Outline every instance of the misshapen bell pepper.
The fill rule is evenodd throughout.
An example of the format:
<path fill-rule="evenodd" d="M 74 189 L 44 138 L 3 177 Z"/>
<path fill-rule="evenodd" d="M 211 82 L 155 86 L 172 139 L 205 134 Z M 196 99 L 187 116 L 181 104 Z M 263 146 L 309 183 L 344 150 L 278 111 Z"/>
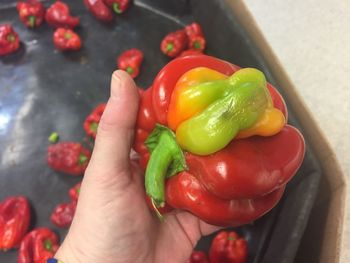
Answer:
<path fill-rule="evenodd" d="M 82 45 L 81 39 L 80 39 L 79 35 L 72 30 L 71 29 L 61 28 L 57 28 L 54 33 L 53 37 L 53 41 L 56 48 L 62 51 L 76 51 L 80 49 Z"/>
<path fill-rule="evenodd" d="M 84 122 L 83 127 L 87 135 L 92 137 L 95 138 L 96 138 L 97 131 L 99 123 L 105 108 L 106 104 L 104 103 L 99 105 L 87 116 L 87 117 Z"/>
<path fill-rule="evenodd" d="M 123 52 L 122 54 L 118 56 L 117 60 L 117 64 L 118 68 L 126 71 L 132 78 L 136 78 L 139 74 L 140 72 L 140 68 L 143 61 L 144 56 L 142 51 L 138 49 L 134 48 L 133 48 Z"/>
<path fill-rule="evenodd" d="M 212 242 L 209 252 L 210 262 L 213 263 L 246 263 L 248 256 L 248 248 L 247 241 L 243 238 L 240 237 L 237 233 L 233 231 L 229 232 L 225 231 L 220 231 L 215 237 Z"/>
<path fill-rule="evenodd" d="M 80 21 L 79 17 L 75 17 L 71 16 L 69 6 L 65 3 L 61 1 L 58 0 L 49 7 L 46 12 L 45 17 L 46 22 L 51 26 L 57 28 L 61 27 L 66 28 L 73 28 L 79 25 Z"/>
<path fill-rule="evenodd" d="M 99 20 L 103 22 L 110 22 L 112 19 L 113 21 L 113 14 L 109 7 L 107 6 L 103 0 L 84 0 L 84 3 L 87 9 Z"/>
<path fill-rule="evenodd" d="M 61 203 L 56 206 L 50 217 L 51 222 L 58 227 L 64 228 L 70 226 L 70 225 L 72 221 L 76 210 L 78 199 L 80 193 L 81 181 L 71 188 L 70 187 L 68 194 L 71 200 L 69 203 Z"/>
<path fill-rule="evenodd" d="M 7 24 L 2 24 L 4 25 L 0 25 L 0 56 L 8 55 L 9 54 L 13 53 L 19 49 L 20 45 L 20 39 L 18 35 L 14 30 L 11 25 Z"/>
<path fill-rule="evenodd" d="M 58 227 L 63 228 L 70 226 L 74 216 L 77 204 L 75 201 L 68 203 L 62 203 L 57 205 L 52 213 L 50 217 L 51 222 Z"/>
<path fill-rule="evenodd" d="M 188 42 L 188 38 L 186 34 L 185 30 L 177 30 L 166 35 L 161 42 L 160 48 L 163 54 L 164 54 L 170 57 L 175 57 L 177 56 L 183 51 L 187 48 Z"/>
<path fill-rule="evenodd" d="M 79 193 L 80 195 L 81 182 L 78 183 L 74 186 L 71 188 L 70 189 L 68 193 L 70 198 L 73 201 L 71 202 L 76 202 L 78 201 Z"/>
<path fill-rule="evenodd" d="M 175 208 L 188 210 L 208 223 L 223 226 L 234 226 L 248 223 L 255 220 L 273 208 L 281 198 L 286 184 L 293 176 L 301 164 L 304 154 L 304 140 L 300 133 L 293 127 L 285 124 L 287 117 L 287 111 L 282 97 L 265 79 L 262 73 L 253 69 L 243 69 L 224 61 L 204 55 L 196 55 L 175 59 L 163 68 L 156 77 L 151 88 L 142 92 L 134 148 L 140 155 L 140 163 L 146 170 L 146 191 L 155 206 L 160 206 L 167 203 Z M 186 137 L 194 128 L 198 132 L 193 134 L 192 140 L 206 138 L 200 142 L 204 145 L 187 146 Z M 191 124 L 179 139 L 179 128 L 187 122 Z M 233 132 L 227 132 L 217 135 L 220 130 L 230 131 L 235 124 L 241 127 Z M 181 103 L 180 98 L 185 98 L 184 108 L 178 107 Z M 176 121 L 171 120 L 172 113 L 175 108 L 175 113 Z M 196 123 L 199 116 L 204 122 Z M 277 119 L 273 113 L 270 117 L 271 112 L 276 112 Z M 218 142 L 211 143 L 212 138 Z M 211 145 L 208 152 L 206 146 Z M 212 133 L 212 137 L 206 135 Z"/>
<path fill-rule="evenodd" d="M 22 239 L 27 232 L 29 227 L 30 221 L 30 210 L 29 203 L 25 197 L 19 196 L 14 197 L 9 197 L 0 203 L 0 250 L 7 250 L 18 247 Z"/>
<path fill-rule="evenodd" d="M 36 0 L 28 0 L 26 1 L 21 1 L 17 2 L 17 8 L 19 15 L 20 19 L 27 27 L 32 28 L 40 26 L 43 23 L 45 14 L 45 9 L 43 5 L 40 1 Z"/>
<path fill-rule="evenodd" d="M 49 166 L 53 169 L 57 171 L 66 173 L 72 175 L 78 176 L 83 174 L 89 162 L 91 155 L 90 151 L 84 148 L 80 143 L 70 142 L 61 142 L 56 144 L 48 146 L 47 161 Z"/>
<path fill-rule="evenodd" d="M 48 259 L 53 257 L 57 250 L 59 246 L 58 240 L 58 236 L 53 232 L 50 229 L 42 227 L 43 228 L 38 228 L 33 230 L 26 235 L 23 239 L 20 246 L 18 258 L 18 263 L 45 263 Z"/>

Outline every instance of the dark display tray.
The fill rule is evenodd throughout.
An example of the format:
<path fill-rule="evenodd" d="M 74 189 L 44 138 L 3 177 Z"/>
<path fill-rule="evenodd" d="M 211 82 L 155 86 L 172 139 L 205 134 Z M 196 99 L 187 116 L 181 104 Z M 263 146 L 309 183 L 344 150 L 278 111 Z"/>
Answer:
<path fill-rule="evenodd" d="M 197 21 L 202 24 L 208 43 L 207 53 L 232 62 L 243 67 L 256 67 L 263 71 L 271 83 L 275 84 L 274 78 L 255 45 L 231 12 L 224 0 L 191 0 L 150 0 L 136 1 L 127 13 L 116 18 L 114 22 L 108 25 L 99 22 L 87 12 L 81 1 L 69 1 L 73 14 L 78 14 L 81 18 L 81 26 L 76 30 L 83 38 L 84 47 L 80 52 L 62 54 L 54 49 L 52 41 L 52 29 L 45 25 L 30 31 L 19 21 L 15 7 L 15 1 L 2 0 L 0 4 L 0 23 L 11 23 L 22 38 L 22 47 L 18 53 L 0 59 L 0 200 L 10 195 L 26 195 L 32 203 L 34 215 L 32 226 L 46 226 L 52 228 L 59 233 L 62 239 L 66 232 L 53 226 L 48 219 L 56 203 L 68 201 L 67 190 L 81 179 L 54 172 L 46 164 L 47 138 L 52 131 L 57 131 L 63 140 L 87 142 L 81 123 L 94 106 L 108 99 L 110 74 L 115 68 L 115 57 L 128 48 L 135 47 L 144 51 L 145 59 L 140 76 L 135 80 L 139 86 L 148 87 L 157 73 L 169 60 L 159 52 L 159 44 L 164 35 L 192 21 Z M 249 241 L 249 262 L 277 263 L 288 263 L 293 262 L 317 192 L 321 169 L 309 146 L 303 164 L 296 177 L 289 183 L 281 203 L 257 222 L 235 229 Z M 0 252 L 0 262 L 12 263 L 16 262 L 17 251 Z M 206 237 L 199 242 L 198 248 L 207 250 L 212 237 Z M 302 130 L 291 109 L 289 109 L 289 122 Z M 46 7 L 54 1 L 44 1 Z"/>

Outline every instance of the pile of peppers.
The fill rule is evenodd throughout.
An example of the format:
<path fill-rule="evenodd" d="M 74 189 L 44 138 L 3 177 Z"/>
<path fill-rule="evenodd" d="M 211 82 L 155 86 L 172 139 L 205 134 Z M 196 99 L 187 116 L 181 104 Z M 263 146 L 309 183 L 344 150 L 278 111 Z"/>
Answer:
<path fill-rule="evenodd" d="M 303 161 L 305 148 L 304 139 L 297 129 L 287 124 L 287 110 L 283 99 L 273 86 L 266 82 L 265 76 L 261 71 L 251 68 L 242 69 L 228 62 L 205 55 L 192 55 L 178 58 L 170 62 L 159 72 L 150 88 L 140 92 L 141 96 L 134 147 L 140 156 L 140 165 L 145 171 L 145 184 L 146 192 L 156 210 L 168 205 L 176 209 L 187 210 L 208 223 L 221 226 L 235 226 L 245 224 L 255 220 L 271 210 L 281 198 L 287 182 L 293 177 Z"/>

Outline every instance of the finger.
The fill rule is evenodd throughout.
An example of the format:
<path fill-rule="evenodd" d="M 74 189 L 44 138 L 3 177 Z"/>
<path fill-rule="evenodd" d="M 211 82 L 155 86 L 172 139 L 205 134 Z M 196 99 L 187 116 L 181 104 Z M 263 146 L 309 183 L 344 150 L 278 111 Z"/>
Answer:
<path fill-rule="evenodd" d="M 112 74 L 111 83 L 111 94 L 99 124 L 94 149 L 88 170 L 85 176 L 93 176 L 96 180 L 99 176 L 105 181 L 115 180 L 118 175 L 122 176 L 126 175 L 125 171 L 129 170 L 129 156 L 132 144 L 138 108 L 139 96 L 137 88 L 134 82 L 126 72 L 118 70 Z M 123 183 L 123 180 L 128 180 L 131 178 L 118 178 L 119 183 Z"/>

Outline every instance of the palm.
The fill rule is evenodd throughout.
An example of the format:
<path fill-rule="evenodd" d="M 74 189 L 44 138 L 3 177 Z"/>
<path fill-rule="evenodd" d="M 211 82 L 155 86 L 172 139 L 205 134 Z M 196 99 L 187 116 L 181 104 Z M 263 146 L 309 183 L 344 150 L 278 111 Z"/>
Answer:
<path fill-rule="evenodd" d="M 218 228 L 207 224 L 187 212 L 177 211 L 165 216 L 165 220 L 161 222 L 154 213 L 152 213 L 146 204 L 142 176 L 139 172 L 130 172 L 132 179 L 123 186 L 116 185 L 115 191 L 102 196 L 107 197 L 109 200 L 93 197 L 84 196 L 84 185 L 83 183 L 81 194 L 81 201 L 74 221 L 79 221 L 79 225 L 73 223 L 71 230 L 72 233 L 81 233 L 82 243 L 87 246 L 78 250 L 89 251 L 95 249 L 88 246 L 95 242 L 88 240 L 103 240 L 105 244 L 100 244 L 106 252 L 104 255 L 98 255 L 94 258 L 91 258 L 91 262 L 102 256 L 106 262 L 186 262 L 194 246 L 200 237 L 216 230 Z M 97 230 L 89 227 L 93 225 L 105 226 Z M 84 182 L 90 180 L 87 175 Z M 91 224 L 91 220 L 96 220 L 95 224 Z M 115 229 L 111 234 L 110 229 Z M 90 211 L 94 211 L 93 215 Z"/>

